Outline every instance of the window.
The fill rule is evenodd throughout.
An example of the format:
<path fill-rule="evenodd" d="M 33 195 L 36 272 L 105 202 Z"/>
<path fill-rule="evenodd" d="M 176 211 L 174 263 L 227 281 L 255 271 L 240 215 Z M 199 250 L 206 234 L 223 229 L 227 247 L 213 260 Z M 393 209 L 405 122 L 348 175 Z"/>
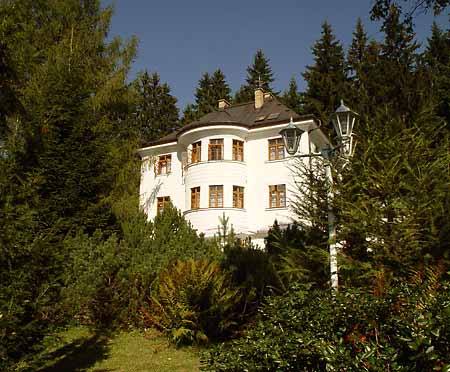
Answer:
<path fill-rule="evenodd" d="M 171 155 L 169 154 L 170 155 L 165 155 L 159 156 L 158 163 L 157 161 L 155 173 L 158 175 L 165 174 L 169 174 L 171 171 Z"/>
<path fill-rule="evenodd" d="M 170 203 L 170 197 L 168 196 L 164 196 L 162 197 L 158 197 L 157 200 L 157 212 L 158 214 L 162 212 L 166 206 Z"/>
<path fill-rule="evenodd" d="M 211 139 L 209 145 L 209 149 L 208 160 L 223 160 L 223 139 Z"/>
<path fill-rule="evenodd" d="M 196 163 L 201 161 L 201 143 L 200 141 L 192 144 L 191 161 L 191 163 Z"/>
<path fill-rule="evenodd" d="M 242 161 L 244 160 L 244 154 L 243 149 L 244 151 L 244 145 L 243 141 L 235 140 L 233 140 L 233 145 L 232 158 L 233 160 Z"/>
<path fill-rule="evenodd" d="M 276 160 L 283 159 L 285 158 L 284 153 L 284 146 L 282 138 L 276 138 L 278 139 L 273 139 L 269 140 L 269 160 Z"/>
<path fill-rule="evenodd" d="M 271 208 L 275 208 L 286 207 L 286 188 L 284 184 L 279 184 L 281 185 L 270 185 L 269 188 L 269 207 Z"/>
<path fill-rule="evenodd" d="M 219 208 L 223 207 L 223 185 L 211 185 L 213 186 L 209 186 L 209 207 L 212 208 Z"/>
<path fill-rule="evenodd" d="M 200 205 L 200 187 L 193 187 L 195 188 L 191 188 L 191 209 L 199 209 Z"/>
<path fill-rule="evenodd" d="M 233 186 L 233 207 L 236 208 L 244 208 L 244 187 L 237 186 Z"/>

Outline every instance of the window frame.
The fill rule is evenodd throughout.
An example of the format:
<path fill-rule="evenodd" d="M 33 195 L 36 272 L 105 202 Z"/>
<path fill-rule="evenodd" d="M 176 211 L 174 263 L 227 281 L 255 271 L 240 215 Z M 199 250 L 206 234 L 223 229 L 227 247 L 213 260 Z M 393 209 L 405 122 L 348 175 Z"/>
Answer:
<path fill-rule="evenodd" d="M 268 142 L 268 159 L 269 161 L 280 160 L 285 159 L 285 148 L 282 137 L 278 137 L 278 138 L 269 139 Z M 272 147 L 274 151 L 274 156 L 272 156 Z M 283 153 L 282 156 L 280 155 L 280 151 L 284 152 Z"/>
<path fill-rule="evenodd" d="M 237 161 L 244 161 L 244 141 L 235 139 L 233 139 L 232 142 L 232 160 Z"/>
<path fill-rule="evenodd" d="M 157 164 L 155 166 L 155 174 L 158 175 L 170 174 L 171 172 L 171 166 L 172 154 L 167 154 L 163 155 L 159 155 Z M 165 172 L 162 172 L 163 169 L 165 169 Z M 165 168 L 163 168 L 163 165 L 165 165 Z"/>
<path fill-rule="evenodd" d="M 209 185 L 209 208 L 223 208 L 224 202 L 224 189 L 223 185 Z M 220 199 L 221 203 L 218 203 Z"/>
<path fill-rule="evenodd" d="M 244 194 L 245 190 L 243 186 L 241 186 L 233 185 L 233 208 L 244 209 Z"/>
<path fill-rule="evenodd" d="M 275 185 L 269 185 L 269 208 L 286 208 L 286 185 L 284 184 L 279 184 Z M 275 204 L 273 204 L 273 195 L 275 198 Z M 283 203 L 281 202 L 284 201 Z"/>
<path fill-rule="evenodd" d="M 191 210 L 198 209 L 200 209 L 200 186 L 195 187 L 191 188 Z"/>
<path fill-rule="evenodd" d="M 162 197 L 157 197 L 157 214 L 160 214 L 164 209 L 166 204 L 171 203 L 171 201 L 170 196 L 160 196 Z"/>
<path fill-rule="evenodd" d="M 224 139 L 222 138 L 214 138 L 216 139 L 211 139 L 209 140 L 208 149 L 208 161 L 213 161 L 224 160 Z M 216 157 L 217 153 L 215 152 L 219 149 L 220 153 L 220 157 Z M 214 159 L 213 157 L 214 154 Z"/>
<path fill-rule="evenodd" d="M 201 160 L 201 141 L 197 141 L 197 142 L 192 143 L 191 156 L 191 163 L 199 163 Z"/>

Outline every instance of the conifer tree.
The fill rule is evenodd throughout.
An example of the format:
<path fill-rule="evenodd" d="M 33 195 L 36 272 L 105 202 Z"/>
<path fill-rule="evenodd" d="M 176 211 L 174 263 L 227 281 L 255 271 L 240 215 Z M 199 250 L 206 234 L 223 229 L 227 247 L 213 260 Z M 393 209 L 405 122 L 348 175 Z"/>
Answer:
<path fill-rule="evenodd" d="M 358 18 L 355 31 L 354 30 L 352 42 L 348 51 L 347 64 L 347 68 L 349 75 L 350 80 L 354 88 L 360 88 L 363 80 L 362 74 L 364 65 L 366 63 L 367 45 L 368 39 L 367 35 L 364 30 L 362 22 L 360 18 Z"/>
<path fill-rule="evenodd" d="M 181 125 L 183 126 L 188 124 L 198 119 L 199 117 L 196 107 L 196 105 L 192 104 L 187 104 L 183 112 L 183 115 L 181 121 Z"/>
<path fill-rule="evenodd" d="M 443 32 L 436 23 L 433 23 L 431 36 L 428 40 L 428 44 L 424 56 L 425 64 L 429 72 L 431 82 L 430 83 L 430 91 L 437 113 L 440 117 L 444 118 L 448 125 L 450 125 L 450 40 L 450 30 Z"/>
<path fill-rule="evenodd" d="M 290 81 L 288 90 L 286 90 L 281 98 L 282 102 L 288 107 L 296 112 L 300 114 L 304 114 L 302 94 L 298 90 L 297 82 L 293 76 Z"/>
<path fill-rule="evenodd" d="M 213 91 L 213 95 L 216 99 L 216 106 L 218 100 L 223 99 L 230 101 L 231 99 L 231 95 L 230 97 L 231 91 L 229 85 L 227 84 L 225 76 L 223 72 L 219 69 L 217 69 L 213 74 L 211 78 L 211 80 Z"/>
<path fill-rule="evenodd" d="M 314 65 L 306 67 L 307 71 L 302 74 L 307 84 L 307 88 L 304 96 L 305 100 L 305 111 L 315 115 L 324 123 L 329 123 L 329 115 L 334 112 L 340 100 L 345 98 L 346 76 L 344 62 L 344 54 L 342 46 L 336 39 L 329 24 L 325 21 L 322 26 L 321 37 L 313 46 L 312 51 L 314 58 Z"/>
<path fill-rule="evenodd" d="M 111 8 L 102 9 L 98 0 L 71 0 L 57 1 L 13 0 L 0 3 L 0 38 L 7 53 L 7 65 L 13 66 L 14 76 L 13 86 L 17 103 L 13 109 L 3 111 L 5 120 L 15 131 L 6 140 L 7 156 L 0 156 L 0 213 L 1 225 L 7 224 L 7 229 L 0 229 L 0 303 L 2 343 L 0 354 L 0 370 L 9 370 L 14 361 L 31 352 L 33 345 L 37 346 L 56 307 L 63 263 L 67 256 L 61 244 L 66 232 L 81 228 L 89 232 L 102 227 L 106 234 L 117 229 L 109 197 L 117 177 L 114 153 L 122 150 L 121 134 L 127 131 L 124 127 L 130 124 L 123 119 L 129 114 L 129 92 L 125 78 L 135 49 L 135 41 L 125 45 L 118 39 L 105 41 L 112 14 Z"/>
<path fill-rule="evenodd" d="M 207 72 L 203 74 L 196 89 L 195 98 L 196 103 L 193 105 L 191 104 L 186 107 L 183 115 L 182 124 L 185 125 L 192 121 L 197 120 L 202 116 L 215 110 L 217 110 L 218 100 L 223 99 L 230 100 L 230 89 L 226 81 L 225 76 L 221 70 L 218 69 L 211 75 Z"/>
<path fill-rule="evenodd" d="M 234 100 L 236 103 L 240 103 L 252 101 L 254 98 L 254 90 L 259 87 L 265 91 L 274 93 L 271 84 L 273 83 L 274 79 L 272 70 L 269 64 L 269 59 L 266 58 L 262 50 L 258 49 L 254 57 L 253 64 L 247 67 L 247 73 L 246 84 L 241 86 L 239 90 L 236 94 Z"/>
<path fill-rule="evenodd" d="M 173 132 L 179 125 L 178 118 L 178 109 L 176 106 L 177 99 L 170 94 L 170 88 L 167 83 L 161 84 L 159 75 L 155 72 L 150 75 L 145 70 L 137 79 L 134 83 L 137 97 L 136 114 L 136 122 L 139 140 L 142 143 L 158 139 L 169 133 Z"/>

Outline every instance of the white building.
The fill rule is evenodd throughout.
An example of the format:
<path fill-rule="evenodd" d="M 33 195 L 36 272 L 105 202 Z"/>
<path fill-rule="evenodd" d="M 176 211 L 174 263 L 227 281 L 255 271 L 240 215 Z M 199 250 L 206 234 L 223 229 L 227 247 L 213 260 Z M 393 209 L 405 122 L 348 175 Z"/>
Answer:
<path fill-rule="evenodd" d="M 197 231 L 208 237 L 217 233 L 220 222 L 219 218 L 225 213 L 237 234 L 252 237 L 253 242 L 259 245 L 276 219 L 280 225 L 291 223 L 294 216 L 289 208 L 290 201 L 296 191 L 291 163 L 295 158 L 287 156 L 279 131 L 288 125 L 291 120 L 304 129 L 298 152 L 304 154 L 310 154 L 328 143 L 327 138 L 319 128 L 319 122 L 311 115 L 300 116 L 271 95 L 257 88 L 254 102 L 230 106 L 224 99 L 219 101 L 218 110 L 204 116 L 198 121 L 189 124 L 139 150 L 142 161 L 142 171 L 140 189 L 141 206 L 150 218 L 154 218 L 168 200 L 180 210 Z"/>

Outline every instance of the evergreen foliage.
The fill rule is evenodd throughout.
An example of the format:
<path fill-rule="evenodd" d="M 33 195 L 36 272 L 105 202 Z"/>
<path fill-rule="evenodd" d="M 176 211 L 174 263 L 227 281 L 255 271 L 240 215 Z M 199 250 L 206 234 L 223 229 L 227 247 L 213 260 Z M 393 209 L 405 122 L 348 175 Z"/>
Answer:
<path fill-rule="evenodd" d="M 155 72 L 150 75 L 145 70 L 133 83 L 136 96 L 135 119 L 137 135 L 140 143 L 146 143 L 150 141 L 159 139 L 165 135 L 170 133 L 177 129 L 179 125 L 178 116 L 178 109 L 176 105 L 177 99 L 170 94 L 170 88 L 167 83 L 161 84 L 159 75 Z"/>
<path fill-rule="evenodd" d="M 0 369 L 7 370 L 18 360 L 29 355 L 39 344 L 39 340 L 51 322 L 60 320 L 57 313 L 63 263 L 68 257 L 61 243 L 65 234 L 76 227 L 91 231 L 101 227 L 106 234 L 117 229 L 109 195 L 116 179 L 113 154 L 123 133 L 120 124 L 128 113 L 128 92 L 126 84 L 126 74 L 135 49 L 135 41 L 124 45 L 119 39 L 105 40 L 112 12 L 110 8 L 101 9 L 99 1 L 25 1 L 6 1 L 0 4 L 2 51 L 2 107 L 1 119 L 2 153 L 0 160 L 0 187 L 1 223 L 5 228 L 0 229 L 1 255 L 0 311 L 2 315 L 0 336 L 2 340 Z"/>
<path fill-rule="evenodd" d="M 424 63 L 428 71 L 430 82 L 430 94 L 432 97 L 432 101 L 436 108 L 436 113 L 446 121 L 448 126 L 450 122 L 450 36 L 450 30 L 444 31 L 441 30 L 436 23 L 433 22 L 431 36 L 428 40 L 428 45 L 423 57 L 424 59 Z"/>
<path fill-rule="evenodd" d="M 179 345 L 196 343 L 201 344 L 227 336 L 236 324 L 236 316 L 237 306 L 241 300 L 237 289 L 231 289 L 230 275 L 223 271 L 217 263 L 205 259 L 195 260 L 191 259 L 186 261 L 178 260 L 160 273 L 156 295 L 151 298 L 148 310 L 142 311 L 146 325 L 155 326 L 165 331 L 173 342 Z"/>
<path fill-rule="evenodd" d="M 288 89 L 285 91 L 281 97 L 281 100 L 285 105 L 299 114 L 304 114 L 306 113 L 304 109 L 303 95 L 299 92 L 298 88 L 297 83 L 293 76 L 290 81 Z"/>
<path fill-rule="evenodd" d="M 104 326 L 127 324 L 142 325 L 140 311 L 146 307 L 146 299 L 152 295 L 152 286 L 163 268 L 172 263 L 176 258 L 182 260 L 219 257 L 217 249 L 213 242 L 208 242 L 198 237 L 193 229 L 184 219 L 179 211 L 167 205 L 153 222 L 147 222 L 146 217 L 141 211 L 129 217 L 129 222 L 123 228 L 123 238 L 113 235 L 105 239 L 99 230 L 92 236 L 80 233 L 72 237 L 67 237 L 65 241 L 66 250 L 72 252 L 65 271 L 64 306 L 67 312 L 82 322 Z"/>
<path fill-rule="evenodd" d="M 345 95 L 345 91 L 347 79 L 345 69 L 343 48 L 339 41 L 336 40 L 331 27 L 326 21 L 322 25 L 321 38 L 316 42 L 312 48 L 312 53 L 314 57 L 314 65 L 307 66 L 303 76 L 308 85 L 304 94 L 305 106 L 305 111 L 318 117 L 324 124 L 328 124 L 330 115 L 338 105 L 339 101 Z M 325 126 L 329 131 L 332 129 Z"/>
<path fill-rule="evenodd" d="M 275 93 L 271 85 L 273 83 L 274 79 L 273 73 L 269 63 L 270 62 L 268 58 L 266 58 L 262 50 L 258 49 L 254 57 L 253 64 L 247 67 L 247 71 L 246 84 L 241 86 L 234 98 L 234 103 L 242 103 L 254 100 L 254 92 L 257 87 L 262 88 L 266 92 L 270 92 Z"/>
<path fill-rule="evenodd" d="M 197 120 L 204 115 L 218 109 L 218 100 L 223 99 L 230 100 L 230 89 L 226 81 L 225 76 L 221 70 L 217 69 L 211 76 L 208 72 L 204 73 L 198 84 L 195 95 L 195 99 L 196 103 L 193 105 L 189 104 L 185 109 L 182 120 L 183 126 L 193 121 Z"/>
<path fill-rule="evenodd" d="M 333 296 L 329 290 L 312 290 L 307 286 L 295 285 L 283 296 L 269 298 L 252 327 L 239 339 L 215 347 L 204 360 L 204 370 L 211 371 L 377 371 L 448 371 L 449 333 L 450 310 L 449 305 L 449 281 L 433 286 L 436 282 L 425 277 L 418 284 L 410 285 L 402 283 L 381 296 L 351 288 Z"/>

